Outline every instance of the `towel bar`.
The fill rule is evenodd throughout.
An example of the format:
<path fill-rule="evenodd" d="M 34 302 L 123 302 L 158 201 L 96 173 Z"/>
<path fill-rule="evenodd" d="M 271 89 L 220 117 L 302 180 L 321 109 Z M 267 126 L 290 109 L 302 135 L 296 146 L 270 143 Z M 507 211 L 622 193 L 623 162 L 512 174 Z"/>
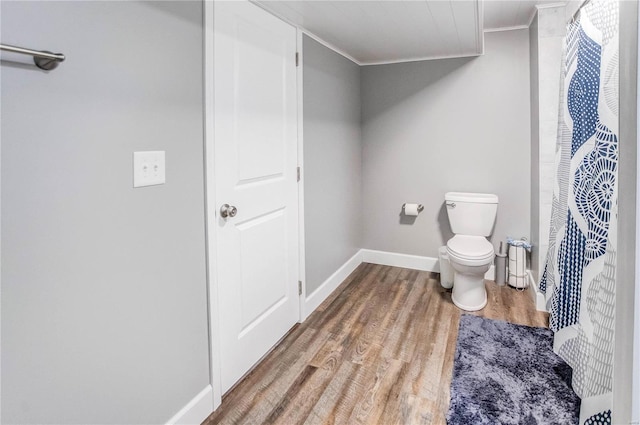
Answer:
<path fill-rule="evenodd" d="M 21 54 L 29 55 L 33 56 L 34 62 L 37 67 L 44 70 L 52 70 L 56 68 L 60 62 L 65 61 L 65 55 L 58 53 L 53 53 L 46 51 L 40 51 L 13 46 L 2 44 L 0 44 L 0 50 Z"/>

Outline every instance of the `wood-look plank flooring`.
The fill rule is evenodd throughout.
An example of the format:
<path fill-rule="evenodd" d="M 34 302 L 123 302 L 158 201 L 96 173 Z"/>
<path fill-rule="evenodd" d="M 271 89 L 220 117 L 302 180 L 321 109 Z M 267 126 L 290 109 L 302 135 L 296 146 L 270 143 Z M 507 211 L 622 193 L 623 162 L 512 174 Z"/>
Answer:
<path fill-rule="evenodd" d="M 222 424 L 444 424 L 450 398 L 449 390 L 461 310 L 452 304 L 450 290 L 443 289 L 434 273 L 363 263 L 341 285 L 303 324 L 298 325 L 238 384 L 223 397 L 222 405 L 205 421 L 205 425 Z M 548 315 L 535 310 L 530 294 L 486 280 L 489 299 L 487 307 L 474 315 L 531 326 L 548 326 Z"/>

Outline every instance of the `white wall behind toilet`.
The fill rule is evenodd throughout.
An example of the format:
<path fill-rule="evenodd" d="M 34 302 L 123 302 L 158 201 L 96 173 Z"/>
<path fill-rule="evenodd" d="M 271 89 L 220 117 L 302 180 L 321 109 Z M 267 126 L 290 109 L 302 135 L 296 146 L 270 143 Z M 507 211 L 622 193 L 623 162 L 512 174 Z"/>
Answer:
<path fill-rule="evenodd" d="M 495 246 L 508 235 L 516 237 L 528 236 L 530 228 L 530 99 L 529 76 L 529 31 L 521 30 L 490 33 L 485 34 L 485 55 L 477 58 L 451 59 L 362 67 L 363 189 L 364 248 L 433 257 L 438 257 L 438 248 L 452 236 L 443 202 L 446 191 L 492 192 L 499 196 L 498 218 L 492 239 Z M 401 224 L 400 211 L 403 202 L 421 202 L 426 208 L 412 224 Z"/>

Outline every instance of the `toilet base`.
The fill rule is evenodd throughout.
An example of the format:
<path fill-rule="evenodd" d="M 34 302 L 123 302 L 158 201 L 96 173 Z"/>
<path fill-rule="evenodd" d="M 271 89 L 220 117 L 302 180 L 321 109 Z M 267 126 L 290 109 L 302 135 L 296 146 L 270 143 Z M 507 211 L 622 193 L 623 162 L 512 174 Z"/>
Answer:
<path fill-rule="evenodd" d="M 477 311 L 483 309 L 487 304 L 487 294 L 483 275 L 473 274 L 464 274 L 456 271 L 454 279 L 454 283 L 452 293 L 452 302 L 459 308 L 466 311 Z"/>
<path fill-rule="evenodd" d="M 466 311 L 477 311 L 481 310 L 485 307 L 487 303 L 487 300 L 486 295 L 484 301 L 480 304 L 475 306 L 471 306 L 459 303 L 456 299 L 454 295 L 452 293 L 452 302 L 459 308 Z"/>

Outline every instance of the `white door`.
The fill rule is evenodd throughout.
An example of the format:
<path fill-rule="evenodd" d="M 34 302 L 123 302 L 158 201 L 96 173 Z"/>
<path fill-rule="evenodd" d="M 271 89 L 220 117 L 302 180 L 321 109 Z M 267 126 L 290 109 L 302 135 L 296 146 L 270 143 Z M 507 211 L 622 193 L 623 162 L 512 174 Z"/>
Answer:
<path fill-rule="evenodd" d="M 296 32 L 294 28 L 247 1 L 215 1 L 214 6 L 214 145 L 217 241 L 217 268 L 220 317 L 222 392 L 226 391 L 246 373 L 299 319 L 298 270 L 297 129 L 296 88 Z M 224 218 L 221 208 L 228 203 L 228 217 Z"/>

